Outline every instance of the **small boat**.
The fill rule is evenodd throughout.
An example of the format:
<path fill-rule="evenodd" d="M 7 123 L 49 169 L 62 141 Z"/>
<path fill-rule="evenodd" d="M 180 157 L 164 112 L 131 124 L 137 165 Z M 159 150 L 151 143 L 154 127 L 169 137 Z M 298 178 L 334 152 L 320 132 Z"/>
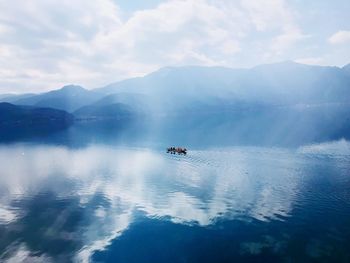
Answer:
<path fill-rule="evenodd" d="M 167 149 L 167 153 L 173 154 L 177 154 L 176 153 L 185 155 L 187 154 L 187 150 L 186 148 L 176 147 L 170 147 L 168 148 Z"/>

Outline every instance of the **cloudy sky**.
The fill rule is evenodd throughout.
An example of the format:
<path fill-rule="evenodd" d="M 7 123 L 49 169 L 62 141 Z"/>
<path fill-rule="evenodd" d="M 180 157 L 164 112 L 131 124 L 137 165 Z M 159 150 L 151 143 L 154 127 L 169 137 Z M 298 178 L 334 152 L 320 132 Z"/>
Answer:
<path fill-rule="evenodd" d="M 251 67 L 258 64 L 290 60 L 309 64 L 342 66 L 350 62 L 350 0 L 344 0 L 263 0 L 132 0 L 100 0 L 96 1 L 76 0 L 34 0 L 30 1 L 14 0 L 0 0 L 0 93 L 42 91 L 58 88 L 66 84 L 80 84 L 87 88 L 99 87 L 112 82 L 130 77 L 143 75 L 165 66 L 198 65 L 210 66 L 215 65 L 231 67 Z"/>

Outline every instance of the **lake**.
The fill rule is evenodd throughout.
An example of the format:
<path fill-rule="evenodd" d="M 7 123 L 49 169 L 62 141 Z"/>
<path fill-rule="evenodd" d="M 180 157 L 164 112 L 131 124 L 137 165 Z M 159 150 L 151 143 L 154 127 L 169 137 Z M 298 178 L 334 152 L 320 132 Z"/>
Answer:
<path fill-rule="evenodd" d="M 350 262 L 350 143 L 344 140 L 294 147 L 240 146 L 207 146 L 190 148 L 187 156 L 167 154 L 163 144 L 143 145 L 137 144 L 104 143 L 99 140 L 73 146 L 69 143 L 55 142 L 13 142 L 0 145 L 0 261 L 9 262 L 226 262 Z"/>

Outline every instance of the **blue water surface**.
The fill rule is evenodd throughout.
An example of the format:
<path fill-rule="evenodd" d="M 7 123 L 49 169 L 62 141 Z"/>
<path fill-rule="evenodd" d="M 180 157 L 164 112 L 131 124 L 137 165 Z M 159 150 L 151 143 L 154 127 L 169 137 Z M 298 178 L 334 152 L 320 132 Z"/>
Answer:
<path fill-rule="evenodd" d="M 350 143 L 344 140 L 289 148 L 260 146 L 208 146 L 191 148 L 186 156 L 167 154 L 162 145 L 118 144 L 97 140 L 81 145 L 73 146 L 60 142 L 49 143 L 39 142 L 13 142 L 0 145 L 0 261 L 7 262 L 237 262 L 350 262 Z"/>

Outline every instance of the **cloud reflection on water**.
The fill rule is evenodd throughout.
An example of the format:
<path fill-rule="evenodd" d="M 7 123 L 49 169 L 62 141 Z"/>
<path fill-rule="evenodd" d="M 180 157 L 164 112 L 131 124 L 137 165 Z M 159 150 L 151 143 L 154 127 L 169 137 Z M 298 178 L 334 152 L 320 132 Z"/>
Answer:
<path fill-rule="evenodd" d="M 44 210 L 38 212 L 39 216 L 52 207 L 58 207 L 53 222 L 47 223 L 47 228 L 41 238 L 49 237 L 47 231 L 63 233 L 62 240 L 70 240 L 77 260 L 87 261 L 94 251 L 102 250 L 129 227 L 140 212 L 151 218 L 158 218 L 184 224 L 197 224 L 201 226 L 208 226 L 221 219 L 260 220 L 264 221 L 275 220 L 283 220 L 291 211 L 297 195 L 300 169 L 296 156 L 286 150 L 255 148 L 236 148 L 224 150 L 194 151 L 187 156 L 174 156 L 146 149 L 128 148 L 117 148 L 95 145 L 82 149 L 70 149 L 65 147 L 53 146 L 16 145 L 0 147 L 0 158 L 2 165 L 0 183 L 1 189 L 0 222 L 10 232 L 12 226 L 19 226 L 28 220 L 32 209 L 31 201 L 42 196 L 47 202 Z M 12 254 L 27 255 L 26 249 L 31 245 L 22 243 Z M 76 211 L 81 211 L 75 216 L 82 222 L 73 227 L 66 227 L 75 215 Z M 46 251 L 39 251 L 38 255 L 51 255 Z"/>

